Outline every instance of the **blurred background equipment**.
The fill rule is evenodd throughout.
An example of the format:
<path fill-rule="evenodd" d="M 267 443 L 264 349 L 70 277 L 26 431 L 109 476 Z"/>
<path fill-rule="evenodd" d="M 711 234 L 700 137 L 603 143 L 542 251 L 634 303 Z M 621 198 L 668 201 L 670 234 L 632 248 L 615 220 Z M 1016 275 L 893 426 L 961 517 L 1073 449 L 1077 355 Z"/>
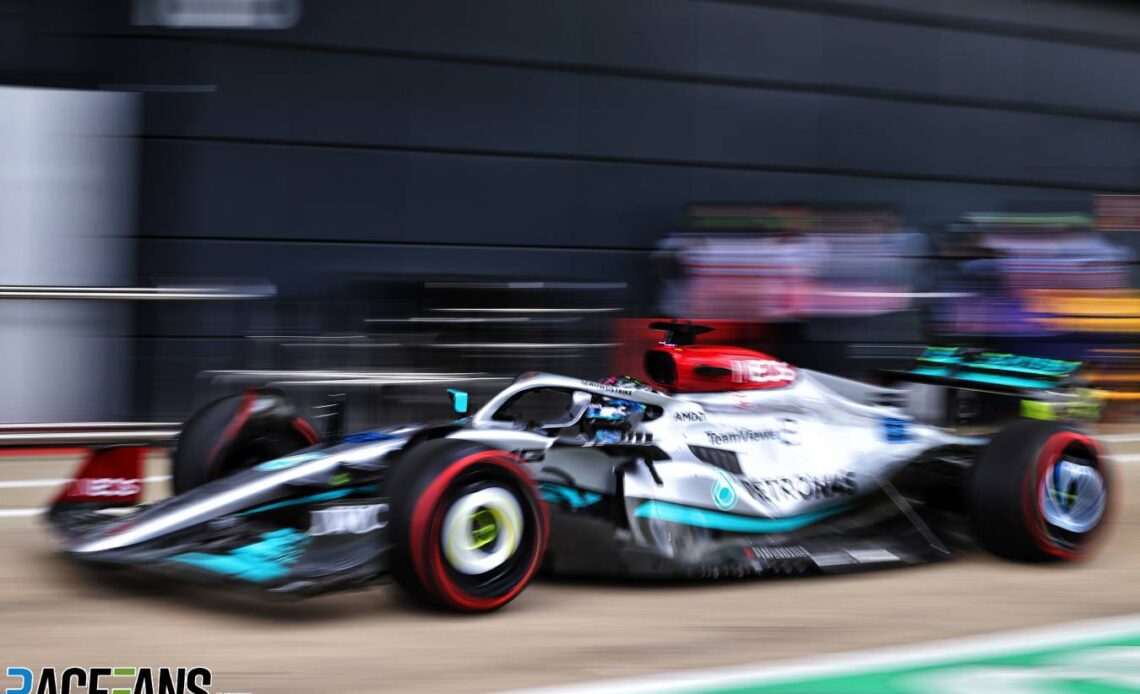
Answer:
<path fill-rule="evenodd" d="M 687 232 L 669 236 L 662 242 L 661 253 L 672 252 L 675 257 L 667 261 L 673 275 L 666 276 L 661 308 L 670 315 L 744 319 L 769 322 L 802 319 L 814 316 L 872 316 L 909 309 L 915 286 L 920 279 L 921 264 L 906 259 L 922 260 L 926 240 L 920 235 L 904 231 L 895 215 L 886 209 L 832 209 L 804 206 L 766 207 L 719 205 L 695 205 L 690 209 Z"/>
<path fill-rule="evenodd" d="M 862 378 L 909 363 L 927 343 L 963 344 L 1088 362 L 1095 386 L 1123 403 L 1138 391 L 1129 349 L 1136 315 L 1137 172 L 1128 154 L 1137 107 L 1112 75 L 1129 74 L 1136 55 L 1117 41 L 1136 14 L 1117 3 L 1052 3 L 1046 20 L 1004 0 L 988 8 L 902 7 L 880 0 L 845 0 L 825 6 L 668 0 L 667 8 L 597 1 L 541 8 L 508 0 L 470 11 L 449 0 L 411 3 L 88 0 L 13 1 L 0 22 L 3 111 L 0 283 L 41 288 L 274 287 L 274 296 L 240 301 L 28 302 L 0 291 L 7 359 L 0 360 L 6 421 L 179 419 L 200 401 L 268 373 L 275 384 L 312 392 L 339 385 L 435 412 L 434 378 L 503 378 L 536 367 L 594 377 L 617 365 L 636 374 L 647 318 L 666 316 L 713 321 L 746 344 L 800 363 Z"/>
<path fill-rule="evenodd" d="M 943 305 L 944 312 L 936 321 L 936 330 L 942 334 L 1004 337 L 1055 334 L 1065 331 L 1065 324 L 1046 316 L 1058 313 L 1058 304 L 1049 304 L 1049 299 L 1083 296 L 1093 299 L 1106 296 L 1105 291 L 1129 288 L 1133 255 L 1128 247 L 1114 243 L 1092 229 L 1092 217 L 1083 213 L 988 213 L 965 215 L 963 223 L 952 225 L 941 237 L 941 254 L 948 258 L 964 258 L 951 271 L 956 273 L 945 281 L 951 289 L 974 290 L 974 296 L 948 301 Z"/>

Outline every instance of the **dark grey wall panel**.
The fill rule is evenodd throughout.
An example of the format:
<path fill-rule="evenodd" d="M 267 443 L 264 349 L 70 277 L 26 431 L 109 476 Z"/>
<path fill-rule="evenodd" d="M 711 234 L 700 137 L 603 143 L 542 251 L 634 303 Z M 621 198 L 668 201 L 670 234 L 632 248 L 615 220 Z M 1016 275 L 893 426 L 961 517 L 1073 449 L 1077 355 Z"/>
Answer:
<path fill-rule="evenodd" d="M 198 95 L 154 94 L 149 104 L 147 132 L 160 135 L 328 143 L 407 148 L 457 150 L 727 164 L 765 168 L 812 168 L 888 175 L 1018 182 L 1129 190 L 1140 188 L 1140 124 L 1027 113 L 712 85 L 668 83 L 597 75 L 580 75 L 332 54 L 301 55 L 286 51 L 230 48 L 214 50 L 229 67 L 216 73 L 217 92 Z"/>
<path fill-rule="evenodd" d="M 955 26 L 968 30 L 992 32 L 998 35 L 1031 35 L 1072 42 L 1109 42 L 1115 39 L 1124 45 L 1133 45 L 1140 34 L 1140 18 L 1134 11 L 1134 3 L 1130 0 L 1086 0 L 1075 2 L 1071 0 L 939 0 L 928 2 L 915 2 L 911 0 L 739 0 L 746 3 L 787 6 L 795 4 L 805 10 L 841 12 L 855 16 L 886 18 L 905 23 L 930 23 Z"/>
<path fill-rule="evenodd" d="M 1139 111 L 1140 41 L 1132 48 L 1066 43 L 1028 35 L 971 31 L 970 25 L 939 26 L 933 14 L 926 23 L 886 21 L 872 12 L 867 16 L 825 14 L 818 3 L 732 3 L 685 0 L 591 0 L 587 2 L 534 3 L 523 0 L 501 0 L 473 5 L 454 2 L 371 2 L 367 0 L 321 0 L 294 29 L 282 32 L 257 32 L 240 37 L 246 44 L 287 45 L 315 49 L 445 57 L 462 61 L 527 62 L 552 68 L 642 72 L 660 78 L 757 81 L 799 89 L 861 90 L 884 98 L 990 100 L 1014 108 L 1062 108 L 1136 115 Z M 233 32 L 178 31 L 166 36 L 233 41 Z M 986 70 L 976 71 L 973 58 L 984 57 Z M 1131 13 L 1116 10 L 1116 19 L 1131 19 Z M 924 10 L 935 3 L 905 3 Z M 1026 9 L 1025 15 L 1036 18 L 1035 9 Z"/>
<path fill-rule="evenodd" d="M 998 209 L 1010 201 L 1049 204 L 1061 209 L 1086 209 L 1090 202 L 1088 193 L 1052 189 L 777 172 L 761 172 L 701 167 L 623 164 L 537 158 L 435 154 L 154 139 L 144 149 L 144 168 L 152 173 L 145 182 L 143 227 L 147 235 L 160 237 L 316 240 L 505 246 L 648 249 L 667 230 L 679 223 L 687 201 L 824 200 L 851 203 L 878 202 L 895 205 L 905 219 L 922 228 L 957 218 L 964 210 Z"/>
<path fill-rule="evenodd" d="M 30 49 L 30 32 L 29 9 L 23 0 L 0 0 L 0 72 L 6 75 L 15 74 L 19 71 L 28 69 L 27 56 Z"/>

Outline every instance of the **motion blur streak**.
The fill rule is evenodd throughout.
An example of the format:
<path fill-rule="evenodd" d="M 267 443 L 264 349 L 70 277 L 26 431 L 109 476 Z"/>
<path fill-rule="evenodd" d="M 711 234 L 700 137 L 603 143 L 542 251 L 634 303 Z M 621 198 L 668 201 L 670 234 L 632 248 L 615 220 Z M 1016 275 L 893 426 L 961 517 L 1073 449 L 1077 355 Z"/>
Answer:
<path fill-rule="evenodd" d="M 1116 0 L 482 0 L 0 0 L 0 550 L 0 662 L 16 667 L 118 664 L 177 665 L 193 655 L 215 670 L 217 692 L 488 690 L 573 683 L 847 651 L 1139 612 L 1140 442 L 1140 5 Z M 383 590 L 273 606 L 154 579 L 89 578 L 53 555 L 40 513 L 84 452 L 118 443 L 150 449 L 138 481 L 148 502 L 169 497 L 170 453 L 187 417 L 204 404 L 260 386 L 280 391 L 322 431 L 464 418 L 527 371 L 647 382 L 644 353 L 663 339 L 648 323 L 677 320 L 713 327 L 716 343 L 769 354 L 780 367 L 821 371 L 884 386 L 911 367 L 929 380 L 905 382 L 915 414 L 981 440 L 999 417 L 1081 422 L 1105 441 L 1122 501 L 1098 556 L 1077 571 L 1052 571 L 970 555 L 958 563 L 826 580 L 654 585 L 542 580 L 496 617 L 467 620 L 412 611 Z M 957 487 L 931 482 L 932 514 L 959 502 Z M 712 379 L 746 373 L 743 362 L 692 365 Z M 937 381 L 963 376 L 979 388 L 950 391 Z M 739 465 L 735 455 L 709 450 L 707 464 Z M 891 416 L 883 437 L 905 435 Z M 869 390 L 891 407 L 898 393 Z M 1053 485 L 1057 504 L 1076 492 Z"/>
<path fill-rule="evenodd" d="M 997 351 L 1026 352 L 1089 362 L 1088 381 L 1103 399 L 1119 404 L 1140 397 L 1135 351 L 1126 346 L 1140 329 L 1140 291 L 1135 290 L 1133 238 L 1139 227 L 1140 196 L 1111 195 L 1094 197 L 1087 212 L 995 212 L 962 214 L 961 221 L 924 233 L 913 231 L 889 208 L 837 207 L 833 205 L 693 205 L 684 231 L 666 236 L 655 255 L 661 312 L 672 316 L 729 319 L 764 327 L 770 352 L 787 354 L 802 346 L 810 357 L 796 357 L 807 366 L 820 353 L 846 360 L 856 356 L 846 344 L 854 333 L 863 342 L 861 358 L 888 364 L 908 339 L 916 346 L 923 342 L 966 343 Z M 875 348 L 886 330 L 899 338 Z M 1129 417 L 1130 409 L 1114 405 L 1114 411 Z"/>

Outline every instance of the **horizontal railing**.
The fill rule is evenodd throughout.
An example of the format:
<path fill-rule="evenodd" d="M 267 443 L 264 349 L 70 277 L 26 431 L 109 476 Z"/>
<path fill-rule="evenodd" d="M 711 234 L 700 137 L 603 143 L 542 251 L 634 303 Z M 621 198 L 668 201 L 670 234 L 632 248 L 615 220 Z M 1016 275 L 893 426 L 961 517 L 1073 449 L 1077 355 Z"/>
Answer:
<path fill-rule="evenodd" d="M 79 430 L 101 432 L 107 432 L 133 430 L 163 430 L 176 429 L 181 426 L 179 422 L 54 422 L 50 423 L 28 423 L 0 424 L 0 434 L 23 433 L 47 433 Z"/>
<path fill-rule="evenodd" d="M 48 422 L 44 423 L 26 423 L 0 424 L 0 448 L 73 448 L 126 445 L 153 446 L 157 447 L 170 445 L 177 437 L 181 428 L 181 423 L 175 422 Z"/>
<path fill-rule="evenodd" d="M 275 296 L 276 289 L 270 285 L 242 287 L 105 287 L 83 286 L 10 286 L 0 286 L 0 299 L 17 300 L 92 300 L 115 301 L 207 301 L 261 299 Z"/>

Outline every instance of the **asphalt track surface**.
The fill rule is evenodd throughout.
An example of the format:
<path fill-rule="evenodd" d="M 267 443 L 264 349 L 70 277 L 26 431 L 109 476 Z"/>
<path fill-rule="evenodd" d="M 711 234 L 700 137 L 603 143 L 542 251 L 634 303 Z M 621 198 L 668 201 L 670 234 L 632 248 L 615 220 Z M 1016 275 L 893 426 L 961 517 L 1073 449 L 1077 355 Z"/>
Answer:
<path fill-rule="evenodd" d="M 686 585 L 541 580 L 500 613 L 479 617 L 427 614 L 404 604 L 387 586 L 299 602 L 268 602 L 257 597 L 140 578 L 127 573 L 98 573 L 75 566 L 57 554 L 40 518 L 0 514 L 0 663 L 6 666 L 208 666 L 214 673 L 213 692 L 298 692 L 489 691 L 642 675 L 680 669 L 717 667 L 927 641 L 1140 612 L 1140 433 L 1116 427 L 1112 433 L 1137 440 L 1109 444 L 1110 451 L 1129 463 L 1118 465 L 1115 521 L 1095 559 L 1077 566 L 1030 566 L 1010 564 L 977 552 L 935 565 L 834 577 L 766 579 Z M 0 482 L 68 477 L 70 461 L 0 458 Z M 0 488 L 0 508 L 40 506 L 52 490 L 38 487 Z M 154 460 L 148 474 L 161 475 L 162 460 Z M 163 482 L 156 482 L 151 493 L 161 494 Z M 0 687 L 15 685 L 0 676 Z"/>

